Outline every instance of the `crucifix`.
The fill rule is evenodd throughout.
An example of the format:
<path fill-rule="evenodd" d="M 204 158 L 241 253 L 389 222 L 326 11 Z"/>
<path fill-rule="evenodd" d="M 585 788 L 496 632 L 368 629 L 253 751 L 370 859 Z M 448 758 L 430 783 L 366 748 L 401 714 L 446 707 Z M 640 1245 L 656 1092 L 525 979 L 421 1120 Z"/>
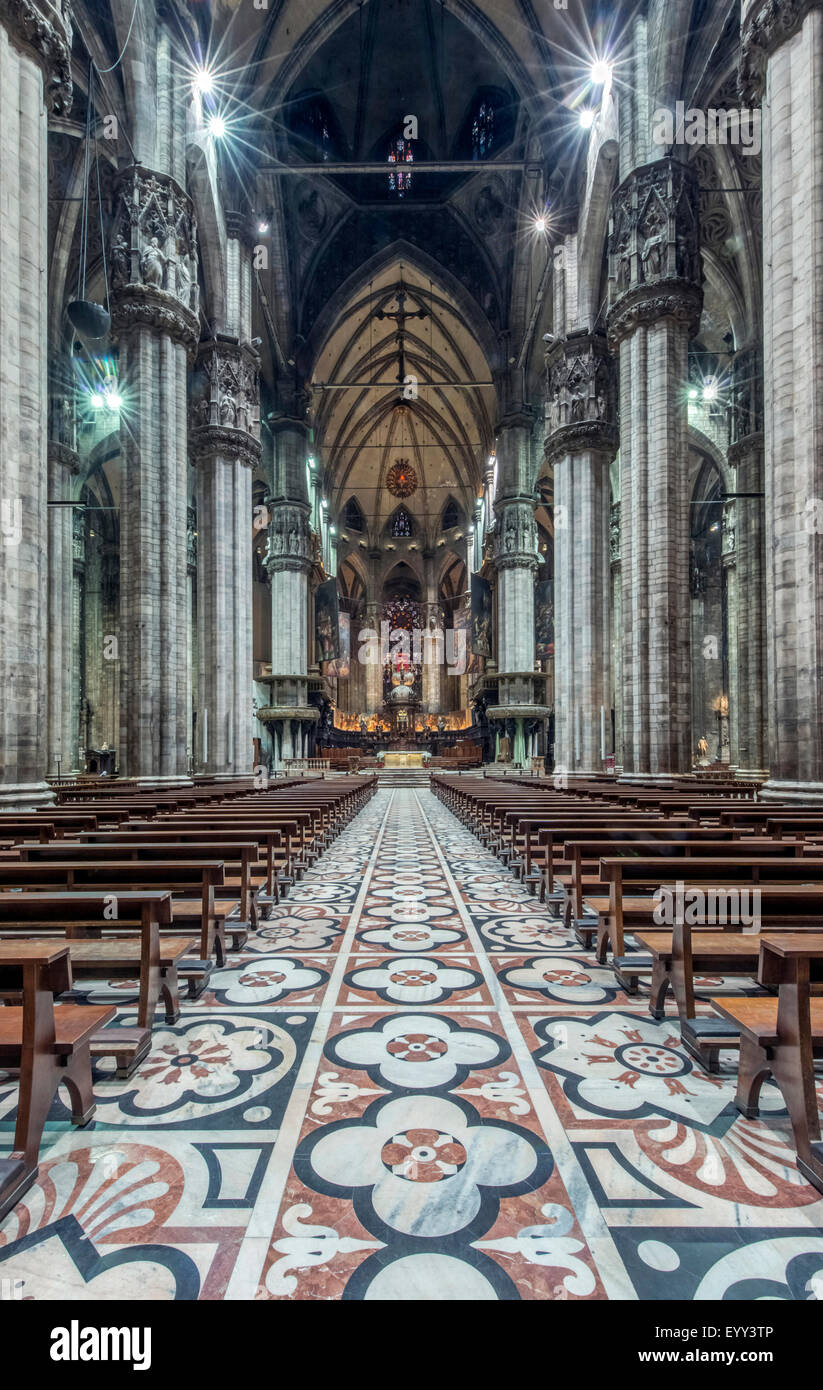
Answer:
<path fill-rule="evenodd" d="M 379 309 L 375 315 L 378 320 L 389 319 L 394 319 L 397 324 L 396 338 L 398 345 L 398 369 L 397 380 L 400 385 L 406 385 L 405 356 L 405 325 L 407 320 L 417 318 L 422 319 L 428 316 L 428 311 L 424 308 L 409 312 L 405 311 L 405 303 L 408 297 L 401 280 L 400 286 L 395 295 L 398 311 L 390 313 Z"/>

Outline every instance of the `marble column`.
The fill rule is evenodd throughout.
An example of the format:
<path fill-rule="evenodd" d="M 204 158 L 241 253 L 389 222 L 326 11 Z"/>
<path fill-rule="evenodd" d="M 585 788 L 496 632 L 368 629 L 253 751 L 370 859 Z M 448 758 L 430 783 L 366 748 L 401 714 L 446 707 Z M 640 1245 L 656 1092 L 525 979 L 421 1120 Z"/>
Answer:
<path fill-rule="evenodd" d="M 0 807 L 24 807 L 51 799 L 45 776 L 54 771 L 47 733 L 48 657 L 48 599 L 47 322 L 47 111 L 62 115 L 70 109 L 72 93 L 70 65 L 71 29 L 68 6 L 41 0 L 0 0 L 0 175 L 4 191 L 0 223 L 0 561 Z"/>
<path fill-rule="evenodd" d="M 698 329 L 702 303 L 697 184 L 692 169 L 669 157 L 632 171 L 613 195 L 609 243 L 610 308 L 607 320 L 610 350 L 619 353 L 623 671 L 623 774 L 653 780 L 688 771 L 691 764 L 690 694 L 689 511 L 686 383 L 688 342 Z"/>
<path fill-rule="evenodd" d="M 188 613 L 186 541 L 188 496 L 187 371 L 198 342 L 196 233 L 191 200 L 172 176 L 133 165 L 121 173 L 117 189 L 111 259 L 112 283 L 112 336 L 119 344 L 119 381 L 123 402 L 120 433 L 123 486 L 121 499 L 120 766 L 123 774 L 141 780 L 178 784 L 188 780 L 186 749 L 190 695 L 187 654 Z"/>
<path fill-rule="evenodd" d="M 545 444 L 546 464 L 554 466 L 555 643 L 554 667 L 556 764 L 573 773 L 602 771 L 604 753 L 611 750 L 611 577 L 609 541 L 610 507 L 609 467 L 617 449 L 618 438 L 614 420 L 615 384 L 605 337 L 583 331 L 558 342 L 547 354 L 549 434 Z M 606 748 L 602 747 L 602 727 L 605 720 Z"/>
<path fill-rule="evenodd" d="M 763 775 L 767 767 L 766 730 L 767 693 L 766 687 L 765 542 L 763 499 L 756 494 L 763 492 L 763 434 L 752 434 L 729 447 L 729 461 L 735 471 L 737 498 L 735 537 L 737 584 L 736 630 L 737 693 L 735 702 L 737 733 L 736 759 L 739 776 Z"/>
<path fill-rule="evenodd" d="M 248 347 L 222 337 L 201 347 L 193 380 L 190 455 L 196 471 L 197 555 L 197 613 L 198 653 L 197 704 L 202 732 L 206 710 L 207 745 L 196 750 L 201 770 L 224 779 L 251 774 L 253 762 L 252 717 L 252 471 L 260 460 L 258 358 Z"/>
<path fill-rule="evenodd" d="M 366 713 L 370 715 L 382 712 L 383 695 L 382 666 L 379 660 L 367 663 L 365 674 L 366 704 Z M 365 626 L 377 635 L 379 653 L 380 627 L 380 607 L 379 602 L 373 601 L 367 604 Z M 375 655 L 374 645 L 363 642 L 367 654 Z"/>
<path fill-rule="evenodd" d="M 74 766 L 76 747 L 76 725 L 73 719 L 73 678 L 80 655 L 73 644 L 73 539 L 75 510 L 72 506 L 76 493 L 75 479 L 79 470 L 74 412 L 74 378 L 69 354 L 54 354 L 49 362 L 48 513 L 48 735 L 47 768 L 49 774 L 66 774 Z"/>
<path fill-rule="evenodd" d="M 823 0 L 745 0 L 742 12 L 741 94 L 745 100 L 763 105 L 763 210 L 765 426 L 764 433 L 766 626 L 769 778 L 763 796 L 823 801 L 823 505 L 823 312 L 823 104 L 820 97 L 823 68 Z"/>
<path fill-rule="evenodd" d="M 275 487 L 267 503 L 271 518 L 265 563 L 271 577 L 272 603 L 272 648 L 271 705 L 257 715 L 273 727 L 276 767 L 286 758 L 299 755 L 299 724 L 316 722 L 319 710 L 308 703 L 308 678 L 309 648 L 314 636 L 308 632 L 309 577 L 314 561 L 314 547 L 310 524 L 311 507 L 306 486 L 306 438 L 304 421 L 294 400 L 291 413 L 282 415 L 275 424 Z"/>

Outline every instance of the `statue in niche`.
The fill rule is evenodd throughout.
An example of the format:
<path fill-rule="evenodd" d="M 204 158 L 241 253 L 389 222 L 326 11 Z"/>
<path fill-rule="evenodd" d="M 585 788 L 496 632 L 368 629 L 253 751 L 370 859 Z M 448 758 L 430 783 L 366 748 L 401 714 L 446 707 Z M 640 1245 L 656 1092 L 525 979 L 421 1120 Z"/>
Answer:
<path fill-rule="evenodd" d="M 298 555 L 300 547 L 299 543 L 300 539 L 298 530 L 294 527 L 292 527 L 289 532 L 288 542 L 289 546 L 289 553 L 293 555 Z"/>
<path fill-rule="evenodd" d="M 131 271 L 129 248 L 121 229 L 114 240 L 111 251 L 112 281 L 112 288 L 119 288 L 129 283 Z"/>
<path fill-rule="evenodd" d="M 237 409 L 233 398 L 230 394 L 225 394 L 222 399 L 220 405 L 219 416 L 221 425 L 232 427 L 236 426 L 237 414 Z"/>
<path fill-rule="evenodd" d="M 572 422 L 579 422 L 583 420 L 585 415 L 585 411 L 584 402 L 582 396 L 577 395 L 572 399 L 571 412 L 571 416 Z"/>
<path fill-rule="evenodd" d="M 602 391 L 598 393 L 596 400 L 596 409 L 597 419 L 601 421 L 606 420 L 607 404 L 606 398 Z"/>
<path fill-rule="evenodd" d="M 438 717 L 437 724 L 438 733 L 443 734 L 446 728 L 444 716 L 442 714 Z"/>
<path fill-rule="evenodd" d="M 142 254 L 140 263 L 141 275 L 145 284 L 162 288 L 165 276 L 165 271 L 168 259 L 161 250 L 157 237 L 153 236 Z"/>
<path fill-rule="evenodd" d="M 618 260 L 617 275 L 617 286 L 619 290 L 624 290 L 629 287 L 631 280 L 631 260 L 628 237 L 624 236 L 619 240 L 616 251 Z"/>
<path fill-rule="evenodd" d="M 556 390 L 552 398 L 550 409 L 550 426 L 552 430 L 558 429 L 560 422 L 560 411 L 559 392 Z"/>
<path fill-rule="evenodd" d="M 645 239 L 642 255 L 643 268 L 645 281 L 660 277 L 663 270 L 663 260 L 665 244 L 665 232 L 664 221 L 658 208 L 654 207 L 649 212 L 645 233 Z"/>
<path fill-rule="evenodd" d="M 514 525 L 510 522 L 506 528 L 505 543 L 505 550 L 510 553 L 514 550 L 516 542 L 516 538 Z"/>

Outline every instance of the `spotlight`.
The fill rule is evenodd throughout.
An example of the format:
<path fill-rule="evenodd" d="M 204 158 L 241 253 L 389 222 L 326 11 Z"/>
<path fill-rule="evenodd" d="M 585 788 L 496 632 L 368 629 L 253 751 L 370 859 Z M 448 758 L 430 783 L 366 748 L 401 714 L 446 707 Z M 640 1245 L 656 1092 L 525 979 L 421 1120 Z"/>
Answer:
<path fill-rule="evenodd" d="M 307 460 L 308 467 L 311 469 L 315 469 L 315 461 L 314 457 L 309 457 Z"/>
<path fill-rule="evenodd" d="M 213 75 L 207 68 L 200 68 L 196 73 L 192 84 L 195 91 L 201 95 L 206 95 L 212 92 L 214 84 Z"/>
<path fill-rule="evenodd" d="M 539 216 L 535 218 L 535 228 L 538 233 L 545 233 L 547 226 L 547 220 L 545 216 Z"/>
<path fill-rule="evenodd" d="M 593 84 L 600 86 L 606 84 L 611 74 L 611 66 L 607 61 L 600 59 L 593 63 L 590 70 L 590 78 Z"/>
<path fill-rule="evenodd" d="M 106 403 L 109 409 L 113 411 L 118 411 L 122 405 L 122 398 L 118 392 L 108 392 L 106 399 Z"/>
<path fill-rule="evenodd" d="M 716 381 L 709 379 L 704 384 L 702 390 L 702 396 L 704 401 L 709 402 L 716 400 L 718 395 L 718 389 Z"/>
<path fill-rule="evenodd" d="M 212 115 L 208 123 L 208 128 L 209 132 L 213 138 L 218 139 L 223 138 L 226 132 L 226 124 L 224 118 L 218 115 Z"/>
<path fill-rule="evenodd" d="M 104 398 L 100 393 L 96 392 L 91 394 L 90 398 L 90 402 L 93 408 L 98 409 L 102 408 L 104 404 Z"/>
<path fill-rule="evenodd" d="M 266 221 L 261 221 L 258 223 L 257 230 L 259 235 L 266 235 L 269 230 L 269 223 Z"/>
<path fill-rule="evenodd" d="M 691 388 L 688 394 L 690 400 L 697 400 L 699 393 L 696 388 Z"/>
<path fill-rule="evenodd" d="M 330 528 L 330 534 L 332 535 L 336 535 L 337 533 L 337 529 L 335 525 L 331 525 Z"/>
<path fill-rule="evenodd" d="M 580 113 L 580 124 L 583 129 L 588 130 L 593 126 L 595 120 L 596 114 L 595 110 L 591 108 L 584 108 Z"/>

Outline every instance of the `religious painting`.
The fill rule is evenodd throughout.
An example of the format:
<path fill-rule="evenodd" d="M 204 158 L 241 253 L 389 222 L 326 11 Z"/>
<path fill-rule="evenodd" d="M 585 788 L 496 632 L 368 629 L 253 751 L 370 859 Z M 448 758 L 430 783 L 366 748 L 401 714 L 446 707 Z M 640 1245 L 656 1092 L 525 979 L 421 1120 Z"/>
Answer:
<path fill-rule="evenodd" d="M 324 673 L 327 677 L 339 679 L 348 679 L 350 674 L 350 635 L 351 627 L 349 613 L 340 612 L 338 633 L 339 637 L 339 655 L 325 664 Z"/>
<path fill-rule="evenodd" d="M 554 580 L 542 580 L 535 587 L 535 650 L 537 659 L 544 660 L 552 658 L 554 654 Z"/>
<path fill-rule="evenodd" d="M 339 616 L 337 582 L 335 578 L 331 578 L 318 587 L 315 598 L 315 637 L 318 662 L 328 662 L 337 659 L 340 655 Z"/>
<path fill-rule="evenodd" d="M 492 622 L 492 602 L 491 587 L 487 580 L 478 574 L 472 574 L 471 579 L 471 651 L 475 655 L 487 658 L 491 656 Z"/>

